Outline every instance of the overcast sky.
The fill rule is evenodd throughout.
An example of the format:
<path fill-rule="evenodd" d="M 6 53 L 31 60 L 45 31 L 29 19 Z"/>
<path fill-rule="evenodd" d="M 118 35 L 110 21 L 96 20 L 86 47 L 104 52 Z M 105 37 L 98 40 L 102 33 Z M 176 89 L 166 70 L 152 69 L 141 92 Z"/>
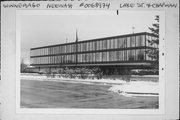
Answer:
<path fill-rule="evenodd" d="M 127 34 L 133 33 L 133 31 L 132 27 L 135 27 L 134 31 L 135 33 L 140 32 L 150 32 L 148 28 L 150 26 L 155 22 L 155 17 L 156 13 L 155 12 L 145 11 L 123 11 L 118 13 L 120 14 L 118 15 L 50 15 L 23 15 L 21 18 L 21 23 L 20 21 L 21 29 L 21 59 L 24 59 L 28 64 L 30 57 L 30 48 L 36 47 L 40 47 L 44 46 L 64 43 L 69 42 L 74 42 L 76 38 L 76 30 L 77 28 L 79 41 L 87 40 L 97 38 L 107 37 L 111 36 Z"/>

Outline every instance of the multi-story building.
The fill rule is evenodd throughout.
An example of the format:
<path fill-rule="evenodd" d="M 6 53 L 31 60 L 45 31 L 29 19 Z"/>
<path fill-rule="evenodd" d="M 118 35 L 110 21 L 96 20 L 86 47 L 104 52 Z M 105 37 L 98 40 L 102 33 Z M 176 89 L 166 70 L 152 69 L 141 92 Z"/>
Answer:
<path fill-rule="evenodd" d="M 158 46 L 154 44 L 152 45 L 147 41 L 158 38 L 152 34 L 145 32 L 141 32 L 143 33 L 138 33 L 116 36 L 108 37 L 88 40 L 72 42 L 70 43 L 60 44 L 48 46 L 39 47 L 30 49 L 30 54 L 31 66 L 34 66 L 40 69 L 45 68 L 56 69 L 64 66 L 73 67 L 81 66 L 90 67 L 97 67 L 101 68 L 104 72 L 105 73 L 111 73 L 118 72 L 119 74 L 125 72 L 126 69 L 133 68 L 151 68 L 151 63 L 155 61 L 154 60 L 148 56 L 146 51 L 152 49 L 156 49 L 159 47 Z"/>

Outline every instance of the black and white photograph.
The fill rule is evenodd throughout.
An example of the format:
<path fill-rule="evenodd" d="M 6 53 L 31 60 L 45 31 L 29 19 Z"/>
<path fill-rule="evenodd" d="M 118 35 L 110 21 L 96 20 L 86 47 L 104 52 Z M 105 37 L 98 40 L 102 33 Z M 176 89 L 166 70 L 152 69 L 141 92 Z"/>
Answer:
<path fill-rule="evenodd" d="M 28 15 L 21 18 L 21 61 L 20 65 L 21 79 L 21 93 L 20 104 L 22 108 L 106 108 L 129 109 L 158 109 L 159 105 L 158 97 L 159 93 L 159 75 L 159 51 L 158 47 L 159 43 L 159 15 L 142 13 L 124 12 L 124 14 L 114 15 L 58 15 Z M 146 14 L 147 17 L 142 17 Z"/>
<path fill-rule="evenodd" d="M 159 76 L 159 57 L 160 45 L 159 33 L 160 29 L 159 24 L 161 17 L 158 12 L 142 11 L 117 11 L 117 13 L 111 15 L 95 14 L 72 14 L 74 15 L 67 14 L 25 14 L 21 15 L 20 20 L 20 47 L 20 108 L 38 108 L 83 109 L 159 109 L 159 102 L 160 80 L 162 80 Z"/>
<path fill-rule="evenodd" d="M 179 0 L 148 0 L 138 1 L 130 0 L 126 1 L 120 0 L 70 0 L 36 1 L 1 1 L 1 12 L 0 65 L 0 120 L 97 120 L 161 120 L 174 120 L 179 119 L 179 59 Z"/>

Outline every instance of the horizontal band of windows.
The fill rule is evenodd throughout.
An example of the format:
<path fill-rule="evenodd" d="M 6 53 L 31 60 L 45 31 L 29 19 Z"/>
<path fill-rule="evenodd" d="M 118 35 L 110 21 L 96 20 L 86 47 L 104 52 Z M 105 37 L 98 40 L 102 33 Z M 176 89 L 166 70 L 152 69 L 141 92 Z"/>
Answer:
<path fill-rule="evenodd" d="M 108 61 L 102 62 L 84 62 L 70 63 L 55 63 L 41 64 L 31 64 L 31 66 L 34 66 L 43 65 L 41 66 L 46 65 L 56 65 L 61 66 L 74 65 L 75 66 L 79 64 L 79 65 L 82 64 L 86 65 L 91 64 L 95 64 L 93 65 L 99 64 L 100 64 L 100 63 L 105 65 L 109 63 L 110 63 L 114 64 L 112 63 L 116 64 L 123 63 L 121 64 L 126 63 L 134 63 L 132 64 L 141 63 L 152 63 L 155 61 L 145 60 L 141 61 L 137 60 L 139 61 L 110 61 L 106 62 Z"/>
<path fill-rule="evenodd" d="M 157 37 L 155 38 L 159 37 L 154 35 L 151 33 L 144 32 L 140 33 L 136 33 L 124 35 L 116 36 L 109 37 L 96 39 L 89 40 L 83 41 L 78 41 L 77 43 L 75 42 L 60 44 L 47 46 L 32 48 L 31 49 L 31 50 L 35 50 L 45 48 L 55 47 L 69 45 L 73 45 L 79 43 L 77 44 L 81 43 L 94 42 L 98 41 L 102 41 L 112 39 L 122 38 L 133 37 L 137 37 L 143 35 L 147 36 L 148 35 L 153 37 Z"/>
<path fill-rule="evenodd" d="M 144 64 L 150 65 L 154 62 L 152 61 L 143 61 L 129 62 L 131 61 L 125 62 L 116 62 L 118 61 L 112 62 L 113 61 L 109 62 L 93 62 L 79 63 L 75 64 L 77 63 L 71 63 L 57 64 L 56 63 L 50 64 L 31 64 L 31 66 L 40 66 L 38 67 L 43 66 L 52 66 L 53 65 L 61 67 L 62 66 L 80 66 L 81 65 L 86 66 L 91 65 L 98 66 L 100 64 L 104 66 L 109 65 L 117 65 L 115 66 L 120 65 L 128 65 L 126 64 L 133 65 L 146 65 Z"/>
<path fill-rule="evenodd" d="M 44 55 L 54 54 L 65 53 L 71 53 L 77 51 L 81 52 L 88 51 L 105 50 L 111 49 L 124 48 L 139 47 L 146 46 L 153 47 L 150 45 L 146 45 L 145 40 L 145 38 L 141 36 L 139 39 L 131 38 L 127 39 L 127 40 L 123 38 L 122 40 L 117 39 L 113 40 L 109 40 L 98 42 L 99 41 L 94 42 L 90 42 L 79 44 L 79 43 L 71 45 L 67 45 L 54 47 L 44 48 L 36 50 L 31 50 L 31 55 L 35 56 Z M 156 46 L 152 46 L 154 47 Z"/>
<path fill-rule="evenodd" d="M 144 46 L 143 47 L 139 47 L 125 48 L 112 49 L 104 50 L 89 51 L 80 52 L 66 53 L 55 54 L 45 55 L 31 56 L 30 57 L 30 58 L 45 57 L 53 56 L 66 55 L 74 55 L 78 54 L 91 53 L 103 52 L 118 51 L 133 50 L 148 49 L 158 49 L 156 48 Z"/>
<path fill-rule="evenodd" d="M 98 50 L 84 50 L 86 51 L 75 50 L 72 52 L 64 52 L 54 53 L 56 54 L 52 53 L 47 54 L 43 55 L 45 54 L 41 55 L 43 54 L 39 55 L 32 55 L 31 53 L 31 56 L 46 56 L 59 55 L 74 54 L 78 52 L 79 53 L 85 53 L 98 52 L 109 51 L 120 50 L 124 50 L 139 49 L 149 48 L 152 49 L 150 48 L 155 49 L 154 47 L 144 46 L 139 46 L 137 47 L 133 47 L 119 48 L 104 49 Z M 32 49 L 31 52 L 33 52 Z"/>
<path fill-rule="evenodd" d="M 66 46 L 61 47 L 63 48 L 55 47 L 53 48 L 39 49 L 39 52 L 42 51 L 40 52 L 44 52 L 46 51 L 50 53 L 55 52 L 63 52 L 61 53 L 74 52 L 75 50 L 82 51 L 94 51 L 98 50 L 113 49 L 118 49 L 137 47 L 142 47 L 147 45 L 143 44 L 145 45 L 135 45 L 135 42 L 134 45 L 130 46 L 131 45 L 127 46 L 126 45 L 124 42 L 123 45 L 119 46 L 115 45 L 115 44 L 114 42 L 111 46 L 110 43 L 108 46 L 107 43 L 95 43 L 87 45 L 86 45 L 82 45 Z M 38 52 L 37 50 L 30 50 L 33 52 Z M 116 44 L 118 44 L 117 42 Z M 149 47 L 151 47 L 150 45 Z"/>
<path fill-rule="evenodd" d="M 39 57 L 31 58 L 31 64 L 51 64 L 55 63 L 59 64 L 63 64 L 68 63 L 66 64 L 72 63 L 76 63 L 83 62 L 81 63 L 98 62 L 104 62 L 117 61 L 115 62 L 124 61 L 141 61 L 148 60 L 152 61 L 155 60 L 151 58 L 146 54 L 146 50 L 144 49 L 136 49 L 138 50 L 133 50 L 115 51 L 102 52 L 92 53 L 83 54 L 67 55 L 54 56 L 44 57 Z"/>

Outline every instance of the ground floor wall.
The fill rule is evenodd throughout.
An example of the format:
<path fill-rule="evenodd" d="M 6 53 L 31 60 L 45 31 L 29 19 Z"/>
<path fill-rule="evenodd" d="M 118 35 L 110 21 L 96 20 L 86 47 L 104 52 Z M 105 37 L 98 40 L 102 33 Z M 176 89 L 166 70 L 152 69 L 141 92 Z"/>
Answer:
<path fill-rule="evenodd" d="M 118 66 L 114 65 L 112 66 L 68 66 L 70 67 L 66 66 L 38 66 L 30 68 L 28 68 L 27 67 L 26 72 L 45 73 L 51 73 L 49 72 L 59 73 L 57 72 L 61 70 L 69 69 L 73 71 L 73 70 L 85 68 L 88 69 L 97 69 L 102 72 L 103 75 L 122 75 L 139 74 L 143 74 L 141 75 L 148 74 L 158 74 L 158 71 L 153 69 L 149 66 Z"/>

